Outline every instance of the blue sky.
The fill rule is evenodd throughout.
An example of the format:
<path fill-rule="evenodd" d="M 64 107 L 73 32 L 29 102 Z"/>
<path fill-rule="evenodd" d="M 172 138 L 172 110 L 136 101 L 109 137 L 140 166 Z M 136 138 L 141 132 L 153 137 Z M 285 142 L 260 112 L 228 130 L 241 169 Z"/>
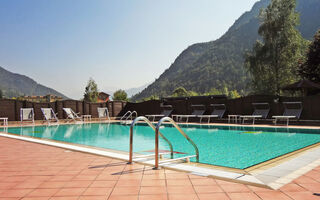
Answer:
<path fill-rule="evenodd" d="M 163 0 L 159 1 L 153 0 L 0 0 L 0 65 L 10 71 L 26 75 L 40 83 L 53 88 L 72 98 L 78 99 L 82 97 L 85 86 L 90 76 L 96 81 L 101 91 L 108 91 L 121 88 L 125 89 L 140 86 L 153 81 L 166 69 L 183 50 L 194 43 L 210 41 L 219 38 L 234 22 L 244 12 L 250 10 L 256 0 Z"/>

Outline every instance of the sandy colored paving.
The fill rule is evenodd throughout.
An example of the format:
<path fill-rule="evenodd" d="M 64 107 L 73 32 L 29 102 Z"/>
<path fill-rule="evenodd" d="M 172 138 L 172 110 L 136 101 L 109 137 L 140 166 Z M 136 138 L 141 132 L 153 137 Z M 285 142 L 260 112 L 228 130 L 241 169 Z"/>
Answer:
<path fill-rule="evenodd" d="M 301 200 L 320 200 L 320 196 L 316 195 L 320 193 L 320 166 L 300 177 L 276 191 L 240 184 L 223 181 L 169 170 L 152 170 L 151 167 L 136 164 L 132 165 L 128 165 L 123 161 L 84 153 L 69 151 L 64 149 L 32 143 L 8 138 L 0 137 L 0 199 L 11 200 L 18 199 L 29 200 L 71 200 L 75 199 L 80 200 L 98 200 L 102 199 L 117 200 L 125 200 L 138 199 L 145 200 L 167 199 L 174 200 L 178 199 L 185 200 L 191 199 L 210 200 L 230 200 L 257 200 L 261 199 L 268 200 L 288 200 L 292 199 Z"/>

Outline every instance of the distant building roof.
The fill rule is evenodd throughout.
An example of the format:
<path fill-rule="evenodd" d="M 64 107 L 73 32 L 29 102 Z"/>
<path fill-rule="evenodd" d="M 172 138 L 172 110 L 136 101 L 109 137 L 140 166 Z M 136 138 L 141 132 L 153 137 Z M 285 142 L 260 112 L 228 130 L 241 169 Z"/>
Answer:
<path fill-rule="evenodd" d="M 99 92 L 98 97 L 98 102 L 107 102 L 109 99 L 110 95 L 106 93 L 102 92 Z"/>

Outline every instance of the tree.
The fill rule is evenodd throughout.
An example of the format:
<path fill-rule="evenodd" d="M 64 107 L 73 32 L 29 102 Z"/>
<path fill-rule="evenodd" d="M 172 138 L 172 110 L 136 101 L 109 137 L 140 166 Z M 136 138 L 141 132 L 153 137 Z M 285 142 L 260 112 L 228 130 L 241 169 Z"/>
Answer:
<path fill-rule="evenodd" d="M 97 102 L 98 97 L 99 93 L 98 91 L 98 87 L 94 80 L 91 78 L 90 78 L 85 89 L 84 97 L 84 101 L 91 102 Z"/>
<path fill-rule="evenodd" d="M 320 83 L 320 28 L 314 37 L 314 38 L 313 42 L 309 45 L 306 61 L 301 64 L 298 71 L 299 75 L 304 79 L 306 79 L 315 82 Z"/>
<path fill-rule="evenodd" d="M 1 89 L 0 90 L 0 99 L 3 99 L 3 93 Z"/>
<path fill-rule="evenodd" d="M 188 96 L 188 91 L 183 87 L 179 87 L 175 89 L 172 94 L 172 97 L 184 97 Z"/>
<path fill-rule="evenodd" d="M 299 20 L 299 15 L 295 10 L 296 4 L 296 0 L 271 0 L 270 4 L 266 9 L 261 11 L 260 16 L 262 22 L 259 28 L 258 32 L 263 41 L 257 41 L 251 53 L 247 54 L 245 64 L 245 66 L 248 70 L 252 79 L 252 87 L 255 93 L 280 95 L 280 88 L 294 81 L 298 78 L 296 73 L 297 67 L 297 62 L 302 56 L 307 44 L 306 42 L 296 28 Z"/>
<path fill-rule="evenodd" d="M 128 100 L 127 95 L 127 94 L 124 90 L 118 89 L 120 90 L 115 91 L 113 95 L 113 100 L 126 101 Z"/>

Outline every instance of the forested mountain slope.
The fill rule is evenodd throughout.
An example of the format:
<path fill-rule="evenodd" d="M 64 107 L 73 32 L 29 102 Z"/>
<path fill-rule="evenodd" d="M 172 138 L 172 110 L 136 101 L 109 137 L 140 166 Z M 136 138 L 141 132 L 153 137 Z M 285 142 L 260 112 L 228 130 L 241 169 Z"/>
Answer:
<path fill-rule="evenodd" d="M 220 90 L 226 87 L 230 90 L 236 90 L 242 93 L 247 93 L 249 78 L 244 67 L 244 58 L 245 52 L 252 49 L 253 45 L 258 38 L 259 19 L 258 16 L 261 8 L 265 8 L 270 2 L 270 0 L 261 0 L 256 3 L 250 11 L 243 14 L 229 29 L 222 37 L 214 41 L 202 43 L 194 44 L 190 46 L 179 55 L 171 66 L 157 79 L 145 89 L 141 92 L 133 97 L 132 100 L 137 100 L 148 97 L 152 95 L 161 96 L 169 96 L 175 88 L 181 86 L 187 89 L 202 93 L 210 91 L 210 89 L 215 88 Z M 300 25 L 298 28 L 304 38 L 311 40 L 313 36 L 320 27 L 320 0 L 297 0 L 297 10 L 300 14 Z"/>

